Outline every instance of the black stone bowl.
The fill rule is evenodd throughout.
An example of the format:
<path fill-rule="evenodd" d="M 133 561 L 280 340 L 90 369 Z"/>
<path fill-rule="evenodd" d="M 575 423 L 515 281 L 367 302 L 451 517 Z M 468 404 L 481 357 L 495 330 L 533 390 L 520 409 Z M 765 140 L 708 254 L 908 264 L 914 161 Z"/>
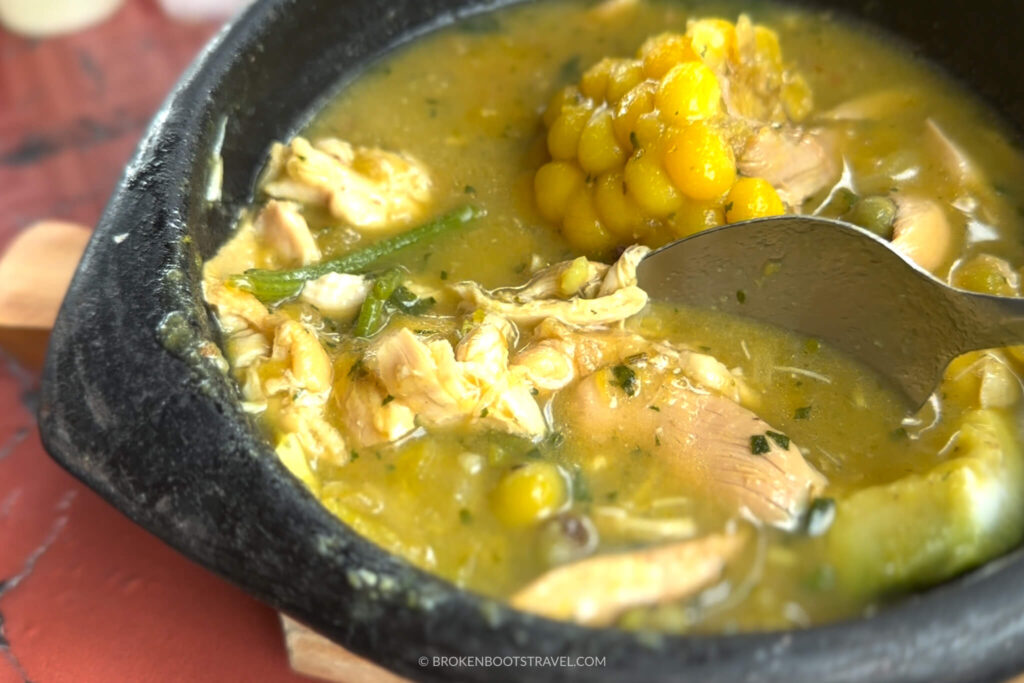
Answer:
<path fill-rule="evenodd" d="M 205 353 L 217 337 L 199 290 L 200 264 L 228 237 L 237 209 L 248 202 L 270 141 L 289 138 L 335 88 L 370 60 L 414 36 L 483 8 L 478 0 L 267 0 L 258 3 L 218 36 L 183 77 L 149 128 L 115 193 L 76 274 L 53 333 L 43 382 L 40 421 L 45 446 L 57 461 L 129 516 L 186 555 L 349 648 L 411 678 L 652 680 L 721 681 L 900 681 L 999 680 L 1024 669 L 1024 556 L 1018 551 L 968 575 L 881 611 L 877 616 L 804 630 L 722 637 L 681 637 L 584 628 L 520 613 L 439 580 L 376 547 L 333 518 L 281 465 L 249 417 L 239 408 L 237 391 Z M 891 31 L 968 83 L 1020 130 L 1024 128 L 1024 79 L 1012 43 L 1024 34 L 1024 4 L 1013 0 L 933 1 L 836 0 L 809 4 L 834 7 Z M 435 668 L 432 657 L 442 655 L 603 657 L 604 667 Z M 207 190 L 218 154 L 223 160 L 222 200 L 208 201 Z"/>

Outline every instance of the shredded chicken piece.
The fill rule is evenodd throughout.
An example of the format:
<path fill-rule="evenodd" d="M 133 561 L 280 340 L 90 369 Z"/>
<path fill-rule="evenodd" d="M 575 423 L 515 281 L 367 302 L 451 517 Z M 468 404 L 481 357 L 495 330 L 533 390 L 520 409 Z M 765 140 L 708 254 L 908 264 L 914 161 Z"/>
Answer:
<path fill-rule="evenodd" d="M 893 228 L 892 246 L 926 270 L 935 271 L 949 258 L 953 245 L 952 231 L 946 216 L 939 204 L 933 200 L 907 195 L 898 195 L 894 197 L 897 207 L 897 213 Z"/>
<path fill-rule="evenodd" d="M 266 306 L 253 295 L 237 288 L 226 285 L 221 281 L 208 278 L 203 282 L 204 297 L 207 303 L 215 309 L 218 322 L 223 332 L 228 335 L 245 331 L 253 330 L 268 332 L 268 326 L 271 316 Z"/>
<path fill-rule="evenodd" d="M 285 266 L 308 265 L 320 260 L 321 253 L 306 222 L 295 203 L 270 200 L 261 211 L 255 222 L 256 235 L 281 258 Z"/>
<path fill-rule="evenodd" d="M 681 480 L 759 521 L 787 529 L 795 529 L 812 496 L 824 488 L 825 478 L 806 462 L 796 445 L 751 411 L 723 396 L 699 389 L 667 368 L 661 371 L 653 363 L 636 371 L 639 383 L 632 396 L 611 381 L 608 369 L 593 373 L 558 398 L 571 428 L 599 449 L 613 442 L 626 447 L 637 447 L 669 462 Z"/>
<path fill-rule="evenodd" d="M 314 280 L 305 283 L 300 295 L 300 299 L 314 306 L 325 315 L 332 318 L 343 320 L 350 320 L 356 315 L 371 289 L 371 284 L 365 276 L 343 273 L 330 272 Z"/>
<path fill-rule="evenodd" d="M 424 165 L 410 156 L 373 148 L 355 147 L 346 142 L 331 137 L 312 144 L 303 137 L 295 137 L 288 146 L 275 148 L 268 181 L 262 187 L 269 196 L 317 205 L 326 206 L 334 216 L 364 230 L 383 229 L 407 224 L 421 217 L 431 198 L 432 183 Z"/>
<path fill-rule="evenodd" d="M 497 290 L 488 292 L 475 282 L 464 282 L 453 285 L 452 290 L 465 300 L 489 312 L 498 314 L 515 323 L 533 324 L 548 318 L 554 318 L 573 325 L 599 325 L 622 321 L 643 309 L 648 299 L 647 294 L 636 285 L 636 268 L 649 249 L 638 244 L 628 248 L 612 267 L 590 262 L 593 274 L 580 290 L 581 294 L 567 299 L 557 298 L 560 277 L 574 262 L 559 263 L 542 271 L 523 288 Z M 594 291 L 596 285 L 596 298 L 586 298 L 586 294 Z"/>
<path fill-rule="evenodd" d="M 806 131 L 796 128 L 764 127 L 749 139 L 743 152 L 738 159 L 737 168 L 744 175 L 764 178 L 775 188 L 784 202 L 797 210 L 807 198 L 835 182 L 840 170 L 836 154 L 832 150 L 833 145 L 823 131 Z"/>
<path fill-rule="evenodd" d="M 509 602 L 513 607 L 557 619 L 570 620 L 593 626 L 609 625 L 623 612 L 632 607 L 657 604 L 678 600 L 694 594 L 718 579 L 727 562 L 734 558 L 745 543 L 745 535 L 714 534 L 697 539 L 631 552 L 596 556 L 550 570 L 512 596 Z"/>
<path fill-rule="evenodd" d="M 314 461 L 323 461 L 338 465 L 346 464 L 350 456 L 345 440 L 339 431 L 324 418 L 319 408 L 291 405 L 282 412 L 281 426 L 285 432 L 295 436 L 306 455 L 307 459 Z"/>
<path fill-rule="evenodd" d="M 488 316 L 464 337 L 454 349 L 449 342 L 441 339 L 423 341 L 406 328 L 386 336 L 375 348 L 368 366 L 389 394 L 397 401 L 409 407 L 422 421 L 433 424 L 444 424 L 464 420 L 480 421 L 512 433 L 535 437 L 543 435 L 547 428 L 541 411 L 531 391 L 532 386 L 521 369 L 508 367 L 509 336 L 515 330 L 508 321 L 496 316 Z"/>
<path fill-rule="evenodd" d="M 387 393 L 374 378 L 360 378 L 343 388 L 337 387 L 335 392 L 340 410 L 339 414 L 347 434 L 357 447 L 365 447 L 396 440 L 412 432 L 416 428 L 414 412 L 403 402 L 392 397 L 389 401 Z"/>
<path fill-rule="evenodd" d="M 289 369 L 281 380 L 286 388 L 300 389 L 317 394 L 330 390 L 332 371 L 330 359 L 313 332 L 307 329 L 303 324 L 293 320 L 285 320 L 278 327 L 275 333 L 271 358 L 275 360 L 284 360 L 289 362 Z M 271 393 L 281 390 L 281 385 L 276 385 Z"/>

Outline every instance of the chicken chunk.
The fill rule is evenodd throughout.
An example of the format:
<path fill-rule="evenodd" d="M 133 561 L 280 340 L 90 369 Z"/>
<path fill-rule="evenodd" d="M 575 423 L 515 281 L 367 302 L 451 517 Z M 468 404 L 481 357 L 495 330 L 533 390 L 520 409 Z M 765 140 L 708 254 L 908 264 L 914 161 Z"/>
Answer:
<path fill-rule="evenodd" d="M 892 246 L 926 270 L 935 271 L 950 258 L 953 245 L 952 231 L 943 209 L 934 200 L 906 195 L 899 195 L 894 198 L 898 207 L 893 228 Z"/>
<path fill-rule="evenodd" d="M 736 556 L 745 543 L 744 535 L 715 534 L 697 539 L 631 552 L 596 556 L 550 570 L 512 596 L 509 603 L 516 608 L 556 619 L 571 620 L 591 626 L 609 625 L 625 610 L 633 607 L 657 604 L 685 598 L 708 586 L 719 578 L 727 562 Z"/>
<path fill-rule="evenodd" d="M 840 165 L 823 132 L 807 132 L 793 128 L 764 127 L 749 139 L 737 163 L 738 170 L 744 175 L 764 178 L 774 187 L 784 202 L 797 210 L 807 198 L 833 183 L 839 175 Z"/>
<path fill-rule="evenodd" d="M 641 260 L 650 251 L 647 247 L 636 245 L 628 248 L 614 265 L 594 268 L 577 295 L 567 299 L 560 297 L 559 279 L 575 262 L 566 262 L 546 269 L 522 288 L 496 290 L 490 293 L 474 282 L 462 282 L 452 286 L 453 291 L 476 307 L 498 314 L 516 323 L 535 324 L 545 319 L 552 318 L 574 325 L 600 325 L 622 321 L 643 309 L 648 300 L 647 294 L 637 286 L 636 270 Z"/>
<path fill-rule="evenodd" d="M 255 226 L 257 236 L 278 255 L 285 266 L 308 265 L 320 260 L 321 252 L 305 220 L 294 203 L 274 200 L 269 200 L 256 219 Z"/>
<path fill-rule="evenodd" d="M 750 518 L 786 529 L 796 528 L 812 496 L 824 489 L 825 478 L 806 462 L 795 444 L 749 410 L 730 399 L 695 387 L 685 375 L 650 367 L 637 372 L 637 383 L 631 390 L 617 385 L 610 369 L 592 373 L 560 397 L 560 409 L 575 433 L 598 449 L 610 446 L 638 448 L 668 461 L 683 483 L 745 513 Z"/>
<path fill-rule="evenodd" d="M 304 284 L 300 295 L 300 299 L 314 306 L 326 316 L 341 320 L 349 320 L 355 317 L 371 289 L 371 284 L 365 276 L 345 273 L 331 272 Z"/>
<path fill-rule="evenodd" d="M 263 191 L 274 197 L 327 207 L 333 216 L 364 230 L 384 229 L 407 224 L 421 217 L 431 199 L 432 186 L 429 174 L 423 165 L 411 156 L 373 148 L 355 147 L 341 140 L 330 138 L 311 143 L 302 137 L 295 137 L 288 146 L 275 148 L 275 158 Z"/>
<path fill-rule="evenodd" d="M 378 344 L 368 365 L 378 381 L 394 399 L 409 407 L 422 422 L 439 425 L 472 420 L 527 437 L 543 436 L 547 428 L 543 415 L 531 391 L 532 387 L 523 371 L 508 365 L 509 334 L 515 329 L 505 320 L 496 316 L 489 316 L 468 333 L 455 348 L 442 338 L 424 342 L 406 328 L 386 337 Z"/>

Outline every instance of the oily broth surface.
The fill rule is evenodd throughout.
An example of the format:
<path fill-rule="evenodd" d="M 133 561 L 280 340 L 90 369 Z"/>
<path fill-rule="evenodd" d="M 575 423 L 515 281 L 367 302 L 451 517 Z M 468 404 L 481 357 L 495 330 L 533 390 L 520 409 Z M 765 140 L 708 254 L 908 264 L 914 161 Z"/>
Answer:
<path fill-rule="evenodd" d="M 545 157 L 539 115 L 553 92 L 603 56 L 630 55 L 647 36 L 669 30 L 684 31 L 687 17 L 718 15 L 733 18 L 742 10 L 778 31 L 786 59 L 797 64 L 810 83 L 821 111 L 859 94 L 886 88 L 912 88 L 920 106 L 877 126 L 850 162 L 867 192 L 888 190 L 886 179 L 924 158 L 919 150 L 905 148 L 927 111 L 938 114 L 946 131 L 974 154 L 996 188 L 1010 188 L 1024 168 L 991 115 L 930 69 L 874 39 L 821 16 L 747 2 L 640 4 L 631 21 L 603 24 L 586 18 L 575 1 L 518 6 L 472 23 L 472 30 L 455 27 L 421 39 L 372 66 L 323 111 L 307 132 L 309 137 L 336 136 L 356 144 L 406 151 L 428 164 L 434 176 L 436 211 L 470 200 L 488 211 L 485 226 L 447 240 L 443 253 L 427 247 L 409 250 L 402 261 L 421 280 L 439 286 L 451 281 L 475 280 L 490 288 L 522 282 L 535 255 L 548 263 L 574 256 L 556 231 L 544 224 L 533 206 L 532 176 Z M 494 597 L 506 596 L 547 568 L 537 551 L 542 541 L 533 529 L 508 530 L 489 513 L 485 494 L 497 483 L 499 467 L 534 457 L 517 445 L 497 449 L 482 436 L 452 428 L 424 438 L 364 451 L 347 466 L 321 471 L 324 503 L 344 520 L 383 546 L 465 587 Z M 809 450 L 807 459 L 830 479 L 829 496 L 933 468 L 960 412 L 951 404 L 935 427 L 912 439 L 900 428 L 901 407 L 874 377 L 835 353 L 784 332 L 710 312 L 654 307 L 628 325 L 711 353 L 743 374 L 764 399 L 759 414 Z M 719 584 L 695 603 L 636 610 L 623 617 L 623 626 L 710 631 L 788 627 L 850 616 L 871 607 L 833 592 L 822 540 L 763 529 Z M 557 457 L 568 472 L 579 472 L 588 484 L 570 507 L 593 514 L 598 507 L 616 505 L 668 517 L 686 515 L 710 530 L 731 523 L 719 509 L 680 487 L 657 460 L 644 453 L 589 453 L 567 432 Z M 981 248 L 1017 263 L 1024 259 L 1020 235 L 1008 228 L 1000 234 L 973 234 L 961 228 L 960 253 L 968 255 Z M 926 165 L 909 183 L 944 200 L 944 170 Z M 326 257 L 349 248 L 343 232 L 323 230 L 317 235 Z M 799 366 L 829 381 L 780 369 Z M 599 549 L 622 547 L 609 535 Z M 482 462 L 478 477 L 466 474 Z"/>

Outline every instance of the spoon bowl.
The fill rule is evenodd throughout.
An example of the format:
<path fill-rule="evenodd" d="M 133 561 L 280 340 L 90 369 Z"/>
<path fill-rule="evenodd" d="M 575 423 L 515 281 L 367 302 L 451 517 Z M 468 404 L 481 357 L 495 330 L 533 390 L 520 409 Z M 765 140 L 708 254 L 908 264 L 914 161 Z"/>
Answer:
<path fill-rule="evenodd" d="M 736 223 L 705 231 L 664 246 L 645 258 L 638 271 L 639 284 L 652 298 L 749 317 L 819 339 L 855 358 L 889 381 L 915 411 L 932 395 L 949 361 L 970 350 L 1011 345 L 1024 341 L 1024 300 L 973 293 L 950 287 L 897 252 L 884 240 L 866 230 L 841 221 L 805 216 L 783 216 Z"/>

